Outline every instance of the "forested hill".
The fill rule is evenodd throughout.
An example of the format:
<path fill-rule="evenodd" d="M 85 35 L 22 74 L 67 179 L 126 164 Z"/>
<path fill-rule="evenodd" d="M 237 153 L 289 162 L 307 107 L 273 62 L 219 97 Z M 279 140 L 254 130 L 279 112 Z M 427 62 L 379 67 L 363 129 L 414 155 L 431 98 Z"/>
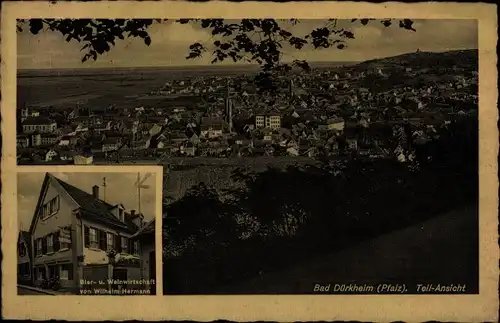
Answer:
<path fill-rule="evenodd" d="M 367 68 L 399 66 L 408 67 L 419 69 L 438 67 L 451 68 L 455 66 L 477 70 L 478 66 L 478 49 L 469 49 L 467 50 L 456 50 L 444 52 L 416 52 L 399 55 L 397 56 L 371 60 L 366 61 L 357 65 L 356 68 Z"/>

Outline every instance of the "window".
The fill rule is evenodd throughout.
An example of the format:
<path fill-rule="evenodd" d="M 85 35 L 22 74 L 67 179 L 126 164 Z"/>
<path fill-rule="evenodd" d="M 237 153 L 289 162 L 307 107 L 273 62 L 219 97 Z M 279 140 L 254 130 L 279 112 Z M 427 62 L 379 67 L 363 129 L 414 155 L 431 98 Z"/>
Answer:
<path fill-rule="evenodd" d="M 31 276 L 30 269 L 30 264 L 28 263 L 18 264 L 18 272 L 19 276 L 26 278 Z"/>
<path fill-rule="evenodd" d="M 54 214 L 58 212 L 59 210 L 59 196 L 57 196 L 49 202 L 49 208 L 50 214 Z"/>
<path fill-rule="evenodd" d="M 59 200 L 60 202 L 59 196 L 57 196 L 42 206 L 41 212 L 42 216 L 42 220 L 47 218 L 57 213 L 59 209 Z"/>
<path fill-rule="evenodd" d="M 60 280 L 68 280 L 68 271 L 62 264 L 60 271 Z"/>
<path fill-rule="evenodd" d="M 59 276 L 60 280 L 73 280 L 73 268 L 72 264 L 64 264 L 60 266 Z"/>
<path fill-rule="evenodd" d="M 133 253 L 135 255 L 139 255 L 139 243 L 138 241 L 134 241 L 133 244 L 133 250 L 134 248 Z"/>
<path fill-rule="evenodd" d="M 97 234 L 99 242 L 99 249 L 104 250 L 108 250 L 107 238 L 107 234 L 106 232 L 101 230 L 97 230 Z"/>
<path fill-rule="evenodd" d="M 124 237 L 121 237 L 121 245 L 122 253 L 128 253 L 128 239 Z"/>
<path fill-rule="evenodd" d="M 37 255 L 41 256 L 42 254 L 43 256 L 43 242 L 41 238 L 37 239 Z"/>
<path fill-rule="evenodd" d="M 67 228 L 62 228 L 60 232 L 59 239 L 60 246 L 60 250 L 65 250 L 70 248 L 71 244 L 71 231 L 70 227 L 65 227 Z"/>
<path fill-rule="evenodd" d="M 36 276 L 38 280 L 42 280 L 44 277 L 44 269 L 43 267 L 40 267 L 36 268 Z"/>
<path fill-rule="evenodd" d="M 41 216 L 42 220 L 43 220 L 47 218 L 46 209 L 46 205 L 42 205 L 44 206 L 41 206 L 40 211 Z"/>
<path fill-rule="evenodd" d="M 47 252 L 49 253 L 54 251 L 53 236 L 52 234 L 51 234 L 46 237 L 47 241 Z"/>
<path fill-rule="evenodd" d="M 97 231 L 95 228 L 91 228 L 89 229 L 90 247 L 93 248 L 99 248 L 99 243 L 97 235 Z"/>
<path fill-rule="evenodd" d="M 59 276 L 60 273 L 60 269 L 58 265 L 49 265 L 48 268 L 48 275 L 46 275 L 50 278 Z"/>
<path fill-rule="evenodd" d="M 24 242 L 21 242 L 19 246 L 19 256 L 22 257 L 26 256 L 26 252 L 27 250 L 26 246 Z"/>
<path fill-rule="evenodd" d="M 113 249 L 115 245 L 114 240 L 114 234 L 110 233 L 106 233 L 107 237 L 107 249 L 109 250 Z"/>

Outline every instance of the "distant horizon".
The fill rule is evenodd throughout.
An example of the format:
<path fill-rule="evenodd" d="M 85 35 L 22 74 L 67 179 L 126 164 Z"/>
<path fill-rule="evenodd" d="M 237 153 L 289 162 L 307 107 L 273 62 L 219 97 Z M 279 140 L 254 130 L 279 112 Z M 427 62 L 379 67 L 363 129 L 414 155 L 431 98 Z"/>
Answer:
<path fill-rule="evenodd" d="M 191 64 L 181 65 L 183 64 L 175 65 L 148 65 L 126 66 L 104 66 L 70 67 L 60 67 L 52 68 L 48 67 L 32 68 L 18 68 L 17 71 L 36 71 L 49 70 L 53 71 L 62 70 L 85 70 L 122 69 L 146 69 L 150 68 L 177 69 L 217 68 L 247 67 L 250 68 L 259 68 L 260 65 L 253 63 L 244 63 L 236 62 L 238 63 L 222 64 L 218 63 L 212 64 L 201 64 L 197 65 Z M 401 56 L 414 53 L 430 53 L 435 54 L 452 52 L 463 51 L 478 51 L 478 48 L 464 48 L 462 49 L 454 49 L 438 51 L 418 51 L 408 52 L 392 56 L 379 57 L 355 61 L 357 60 L 348 61 L 344 60 L 320 61 L 307 61 L 311 65 L 326 65 L 330 64 L 345 65 L 353 65 L 365 62 Z M 284 62 L 290 64 L 293 62 Z"/>
<path fill-rule="evenodd" d="M 26 28 L 17 34 L 17 66 L 19 70 L 89 69 L 114 67 L 139 68 L 159 67 L 166 68 L 182 68 L 202 66 L 240 66 L 251 68 L 253 62 L 225 60 L 212 65 L 214 45 L 214 39 L 209 29 L 204 29 L 198 24 L 180 24 L 174 22 L 170 23 L 153 24 L 148 30 L 152 42 L 147 47 L 142 39 L 128 37 L 118 41 L 109 51 L 98 56 L 97 60 L 83 61 L 82 43 L 75 41 L 67 41 L 60 33 L 44 29 L 34 36 Z M 409 31 L 397 26 L 385 27 L 378 22 L 364 26 L 358 23 L 353 23 L 348 19 L 340 19 L 336 27 L 351 31 L 355 37 L 349 40 L 346 47 L 341 50 L 334 46 L 327 48 L 316 48 L 310 43 L 299 50 L 285 42 L 281 50 L 283 62 L 291 62 L 295 60 L 304 60 L 323 63 L 333 62 L 340 63 L 359 62 L 396 56 L 417 51 L 418 48 L 423 52 L 441 52 L 445 51 L 478 48 L 478 27 L 477 20 L 469 19 L 415 19 L 413 26 L 416 32 Z M 295 35 L 303 36 L 318 28 L 324 27 L 326 20 L 306 19 L 295 25 L 283 23 L 283 28 Z M 205 44 L 207 52 L 197 59 L 186 59 L 189 53 L 189 46 L 195 43 Z"/>
<path fill-rule="evenodd" d="M 258 68 L 261 66 L 259 64 L 249 63 L 243 63 L 221 64 L 216 64 L 203 64 L 195 65 L 191 64 L 181 65 L 148 65 L 126 66 L 108 66 L 86 67 L 74 67 L 52 68 L 40 67 L 42 68 L 19 68 L 18 71 L 39 70 L 77 70 L 110 69 L 127 69 L 150 68 L 168 68 L 177 69 L 184 68 L 188 69 L 205 68 L 221 68 L 244 67 L 250 67 Z M 327 64 L 352 64 L 361 63 L 365 61 L 315 61 L 313 62 L 307 62 L 311 65 L 320 64 L 326 65 Z M 293 62 L 287 62 L 289 64 Z"/>

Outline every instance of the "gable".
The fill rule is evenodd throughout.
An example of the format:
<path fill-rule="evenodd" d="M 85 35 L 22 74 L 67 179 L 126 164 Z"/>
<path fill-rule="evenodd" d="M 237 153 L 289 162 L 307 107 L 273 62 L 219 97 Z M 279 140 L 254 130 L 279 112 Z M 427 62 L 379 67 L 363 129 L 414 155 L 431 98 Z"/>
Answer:
<path fill-rule="evenodd" d="M 21 245 L 24 245 L 28 254 L 30 254 L 30 250 L 31 240 L 28 232 L 24 231 L 20 231 L 18 235 L 18 242 L 17 244 L 18 252 Z"/>
<path fill-rule="evenodd" d="M 113 206 L 113 207 L 109 209 L 109 212 L 115 215 L 116 217 L 117 215 L 117 213 L 115 213 L 119 210 L 125 210 L 125 207 L 120 203 Z"/>
<path fill-rule="evenodd" d="M 78 207 L 78 205 L 71 197 L 59 184 L 56 179 L 47 173 L 41 188 L 37 204 L 33 214 L 32 222 L 31 223 L 29 232 L 32 234 L 34 233 L 37 225 L 41 219 L 43 215 L 43 207 L 49 202 L 56 199 L 55 204 L 56 203 L 58 211 L 63 210 L 70 215 L 72 210 Z"/>

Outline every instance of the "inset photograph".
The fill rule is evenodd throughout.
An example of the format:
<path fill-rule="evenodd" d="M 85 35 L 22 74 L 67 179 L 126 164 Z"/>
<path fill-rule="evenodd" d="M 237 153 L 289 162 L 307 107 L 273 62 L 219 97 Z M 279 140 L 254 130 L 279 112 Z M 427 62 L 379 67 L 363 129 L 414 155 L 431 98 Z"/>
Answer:
<path fill-rule="evenodd" d="M 18 251 L 18 295 L 156 295 L 155 221 L 157 197 L 156 176 L 162 176 L 153 172 L 30 172 L 18 172 L 18 220 L 19 226 Z"/>

